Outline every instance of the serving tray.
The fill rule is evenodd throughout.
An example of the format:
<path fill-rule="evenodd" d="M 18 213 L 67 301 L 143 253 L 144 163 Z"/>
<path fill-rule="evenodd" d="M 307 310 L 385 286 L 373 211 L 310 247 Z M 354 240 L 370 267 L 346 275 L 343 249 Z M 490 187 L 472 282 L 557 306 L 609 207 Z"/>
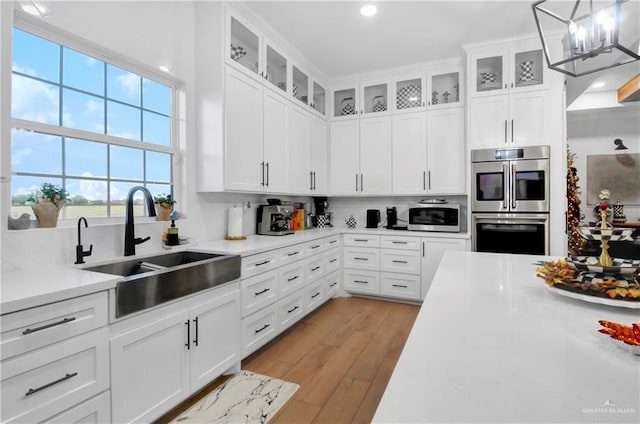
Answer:
<path fill-rule="evenodd" d="M 565 288 L 560 288 L 556 286 L 552 286 L 546 285 L 547 289 L 552 292 L 557 294 L 591 303 L 602 304 L 610 306 L 634 309 L 640 309 L 640 301 L 614 299 L 579 293 L 580 292 L 570 291 Z"/>

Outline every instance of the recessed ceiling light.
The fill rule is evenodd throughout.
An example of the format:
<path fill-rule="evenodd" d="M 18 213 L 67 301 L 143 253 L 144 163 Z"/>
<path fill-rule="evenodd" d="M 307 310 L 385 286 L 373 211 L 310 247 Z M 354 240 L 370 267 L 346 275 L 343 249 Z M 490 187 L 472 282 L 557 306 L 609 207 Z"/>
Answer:
<path fill-rule="evenodd" d="M 375 15 L 377 13 L 377 9 L 375 5 L 364 5 L 360 10 L 361 15 L 368 17 Z"/>
<path fill-rule="evenodd" d="M 593 84 L 592 83 L 592 88 L 596 88 L 595 89 L 603 87 L 606 84 L 603 82 L 597 82 Z"/>
<path fill-rule="evenodd" d="M 170 69 L 165 65 L 160 65 L 159 68 L 162 72 L 169 73 L 170 73 Z"/>

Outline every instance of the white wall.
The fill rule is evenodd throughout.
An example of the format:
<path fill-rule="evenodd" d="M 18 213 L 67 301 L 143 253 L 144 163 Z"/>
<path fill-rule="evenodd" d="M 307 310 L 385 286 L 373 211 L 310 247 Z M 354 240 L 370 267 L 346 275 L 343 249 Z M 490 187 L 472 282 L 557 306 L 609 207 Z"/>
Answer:
<path fill-rule="evenodd" d="M 579 178 L 578 185 L 581 192 L 581 213 L 585 215 L 585 221 L 594 221 L 592 211 L 594 204 L 587 204 L 587 191 L 589 187 L 586 164 L 588 155 L 592 155 L 624 153 L 640 153 L 640 105 L 636 102 L 623 107 L 574 112 L 569 112 L 567 126 L 569 151 L 576 154 L 574 162 Z M 640 205 L 633 205 L 625 204 L 624 211 L 628 221 L 640 221 Z M 614 151 L 615 146 L 613 142 L 617 138 L 621 138 L 629 150 L 619 151 Z M 615 193 L 612 193 L 611 203 L 615 202 Z"/>

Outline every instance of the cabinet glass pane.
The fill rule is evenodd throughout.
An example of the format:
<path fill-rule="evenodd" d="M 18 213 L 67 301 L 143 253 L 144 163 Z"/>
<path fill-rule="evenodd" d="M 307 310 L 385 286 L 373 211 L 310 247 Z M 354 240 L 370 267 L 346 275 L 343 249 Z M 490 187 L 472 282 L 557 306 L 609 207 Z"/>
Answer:
<path fill-rule="evenodd" d="M 460 94 L 459 75 L 458 71 L 453 73 L 434 75 L 431 78 L 431 85 L 432 89 L 431 98 L 431 104 L 434 105 L 460 102 Z"/>
<path fill-rule="evenodd" d="M 415 79 L 400 81 L 396 82 L 396 107 L 398 110 L 415 108 L 422 106 L 422 78 L 417 78 Z"/>
<path fill-rule="evenodd" d="M 503 87 L 504 76 L 502 74 L 502 56 L 496 56 L 494 57 L 482 58 L 477 60 L 476 73 L 476 89 L 478 92 L 495 90 Z"/>
<path fill-rule="evenodd" d="M 364 89 L 364 102 L 363 109 L 364 113 L 372 113 L 383 112 L 387 110 L 387 101 L 388 97 L 387 88 L 387 84 L 377 84 L 379 85 L 365 86 Z"/>
<path fill-rule="evenodd" d="M 231 28 L 230 55 L 231 59 L 237 62 L 252 72 L 258 74 L 259 64 L 259 39 L 257 35 L 252 32 L 233 17 L 231 19 Z"/>
<path fill-rule="evenodd" d="M 356 92 L 355 88 L 350 88 L 348 89 L 338 90 L 334 92 L 334 115 L 335 117 L 352 115 L 356 115 L 355 104 L 355 100 Z"/>
<path fill-rule="evenodd" d="M 514 86 L 519 87 L 543 84 L 543 61 L 542 50 L 535 50 L 531 51 L 520 52 L 515 54 L 514 73 L 515 77 Z"/>
<path fill-rule="evenodd" d="M 306 104 L 308 103 L 308 76 L 297 68 L 298 67 L 293 66 L 293 96 L 297 99 L 301 101 Z"/>
<path fill-rule="evenodd" d="M 325 89 L 316 82 L 314 80 L 313 87 L 313 98 L 312 107 L 319 112 L 324 115 L 325 113 Z"/>
<path fill-rule="evenodd" d="M 266 53 L 267 57 L 267 74 L 266 76 L 267 80 L 286 93 L 287 87 L 287 60 L 275 50 L 271 46 L 267 45 Z"/>

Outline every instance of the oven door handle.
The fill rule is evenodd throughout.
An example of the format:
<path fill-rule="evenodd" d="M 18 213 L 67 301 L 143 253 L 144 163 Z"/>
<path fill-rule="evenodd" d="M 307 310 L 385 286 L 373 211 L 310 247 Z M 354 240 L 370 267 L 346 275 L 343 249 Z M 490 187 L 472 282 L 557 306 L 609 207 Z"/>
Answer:
<path fill-rule="evenodd" d="M 516 176 L 516 164 L 512 164 L 511 167 L 511 210 L 514 211 L 516 210 L 516 181 L 517 183 Z"/>
<path fill-rule="evenodd" d="M 510 190 L 509 189 L 509 180 L 508 165 L 507 163 L 503 163 L 503 176 L 504 180 L 503 182 L 504 186 L 503 203 L 503 209 L 508 209 L 508 194 Z"/>

